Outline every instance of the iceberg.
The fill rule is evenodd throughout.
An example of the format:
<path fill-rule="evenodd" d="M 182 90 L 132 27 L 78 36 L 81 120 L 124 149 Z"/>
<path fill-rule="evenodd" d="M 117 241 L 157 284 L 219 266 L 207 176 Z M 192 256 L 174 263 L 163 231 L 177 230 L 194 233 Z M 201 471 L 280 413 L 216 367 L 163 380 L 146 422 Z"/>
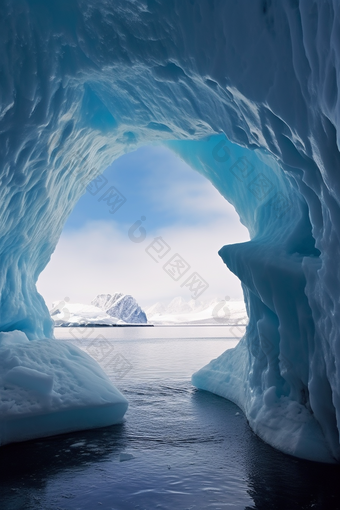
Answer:
<path fill-rule="evenodd" d="M 114 386 L 95 360 L 74 345 L 54 340 L 29 340 L 22 331 L 0 332 L 0 445 L 26 440 L 79 430 L 106 426 L 121 422 L 128 406 L 127 400 Z"/>
<path fill-rule="evenodd" d="M 242 282 L 249 323 L 244 337 L 234 350 L 228 351 L 193 376 L 195 386 L 231 399 L 243 409 L 254 432 L 274 447 L 298 457 L 327 462 L 340 462 L 340 359 L 339 338 L 340 316 L 340 267 L 340 185 L 339 48 L 340 18 L 337 0 L 218 1 L 138 0 L 47 2 L 28 0 L 2 2 L 0 48 L 1 76 L 0 117 L 1 198 L 0 205 L 0 330 L 9 333 L 19 330 L 30 340 L 25 349 L 53 349 L 53 322 L 35 284 L 54 250 L 66 220 L 78 199 L 86 190 L 107 205 L 109 213 L 114 213 L 118 190 L 103 188 L 102 172 L 115 158 L 148 143 L 165 144 L 214 184 L 221 194 L 233 205 L 250 234 L 251 241 L 221 248 L 220 257 Z M 15 370 L 8 380 L 29 381 L 48 389 L 50 359 L 58 358 L 50 350 L 37 369 L 33 363 L 26 367 L 44 375 Z M 77 357 L 87 375 L 89 360 Z M 2 367 L 2 376 L 13 367 Z M 12 337 L 14 349 L 22 349 Z"/>

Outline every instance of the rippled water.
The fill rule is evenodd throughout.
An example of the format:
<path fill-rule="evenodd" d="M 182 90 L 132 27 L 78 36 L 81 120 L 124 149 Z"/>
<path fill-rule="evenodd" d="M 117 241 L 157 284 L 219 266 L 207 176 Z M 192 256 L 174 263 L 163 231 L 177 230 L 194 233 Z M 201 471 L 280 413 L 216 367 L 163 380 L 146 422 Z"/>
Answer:
<path fill-rule="evenodd" d="M 234 331 L 227 327 L 159 327 L 153 328 L 98 328 L 85 338 L 89 331 L 58 329 L 56 333 L 59 339 L 67 339 L 97 355 L 118 387 L 128 398 L 130 406 L 123 424 L 99 430 L 83 432 L 7 446 L 0 449 L 0 508 L 5 510 L 32 509 L 109 509 L 120 510 L 259 509 L 340 509 L 340 468 L 303 461 L 286 456 L 266 445 L 251 432 L 243 415 L 234 404 L 209 393 L 195 390 L 189 382 L 192 372 L 237 343 L 230 337 Z M 117 356 L 130 369 L 125 375 L 117 369 Z M 93 340 L 99 334 L 102 348 L 95 350 Z M 123 462 L 123 453 L 134 457 Z"/>

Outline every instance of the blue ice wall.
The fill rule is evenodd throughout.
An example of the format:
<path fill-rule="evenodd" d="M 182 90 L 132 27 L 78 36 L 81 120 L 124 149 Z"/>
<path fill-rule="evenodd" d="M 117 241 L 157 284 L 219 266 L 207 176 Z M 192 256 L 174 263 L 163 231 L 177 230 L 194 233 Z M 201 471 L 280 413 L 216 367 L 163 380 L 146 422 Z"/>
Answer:
<path fill-rule="evenodd" d="M 250 318 L 248 332 L 239 347 L 194 376 L 194 384 L 232 399 L 244 409 L 254 430 L 269 443 L 294 455 L 325 460 L 339 460 L 340 379 L 339 364 L 339 187 L 339 14 L 337 0 L 253 0 L 95 0 L 4 0 L 1 5 L 0 32 L 0 173 L 1 183 L 0 218 L 0 326 L 3 331 L 22 329 L 32 339 L 52 336 L 50 316 L 34 285 L 55 247 L 66 219 L 89 182 L 119 155 L 150 142 L 164 142 L 205 175 L 236 208 L 253 239 L 248 243 L 222 248 L 220 254 L 224 261 L 242 280 Z"/>

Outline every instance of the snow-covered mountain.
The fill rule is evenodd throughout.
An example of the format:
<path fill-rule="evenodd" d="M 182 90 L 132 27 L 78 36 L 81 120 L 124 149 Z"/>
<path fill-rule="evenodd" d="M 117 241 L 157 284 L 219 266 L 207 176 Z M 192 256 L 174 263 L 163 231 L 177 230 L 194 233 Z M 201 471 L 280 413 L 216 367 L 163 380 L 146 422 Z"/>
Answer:
<path fill-rule="evenodd" d="M 79 303 L 70 303 L 63 300 L 54 302 L 50 311 L 50 314 L 53 319 L 55 326 L 84 326 L 99 325 L 108 326 L 129 324 L 147 324 L 147 318 L 145 313 L 132 296 L 119 293 L 115 293 L 112 297 L 110 294 L 103 294 L 99 295 L 93 300 L 91 305 Z"/>
<path fill-rule="evenodd" d="M 50 313 L 55 326 L 80 326 L 84 325 L 88 326 L 93 325 L 106 325 L 110 326 L 125 322 L 116 317 L 111 317 L 100 308 L 95 306 L 79 303 L 70 303 L 63 301 L 53 303 Z"/>
<path fill-rule="evenodd" d="M 210 301 L 203 301 L 193 300 L 187 301 L 180 297 L 175 297 L 167 306 L 162 303 L 157 303 L 147 309 L 146 311 L 149 321 L 154 324 L 212 324 L 210 325 L 222 324 L 226 325 L 247 324 L 248 320 L 244 302 L 240 300 L 228 300 L 216 298 Z"/>
<path fill-rule="evenodd" d="M 188 324 L 206 324 L 242 325 L 247 324 L 248 320 L 244 302 L 239 300 L 227 300 L 216 298 L 210 301 L 191 300 L 187 301 L 181 297 L 176 297 L 168 304 L 158 302 L 148 308 L 145 312 L 131 295 L 119 293 L 112 294 L 100 294 L 92 301 L 91 305 L 79 303 L 71 303 L 63 301 L 57 301 L 53 303 L 50 313 L 56 326 L 106 325 L 143 324 L 151 323 L 155 325 Z"/>
<path fill-rule="evenodd" d="M 116 317 L 128 323 L 137 323 L 144 324 L 148 322 L 146 314 L 131 295 L 127 295 L 120 293 L 115 293 L 114 295 L 106 294 L 100 294 L 90 303 L 106 312 L 109 317 Z"/>

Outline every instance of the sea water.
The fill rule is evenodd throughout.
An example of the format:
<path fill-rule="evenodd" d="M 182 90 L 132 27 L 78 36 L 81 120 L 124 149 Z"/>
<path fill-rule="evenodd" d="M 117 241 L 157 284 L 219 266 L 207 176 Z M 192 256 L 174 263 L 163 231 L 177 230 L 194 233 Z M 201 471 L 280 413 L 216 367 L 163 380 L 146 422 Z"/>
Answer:
<path fill-rule="evenodd" d="M 276 509 L 340 509 L 339 467 L 319 464 L 289 457 L 264 444 L 250 429 L 244 416 L 236 405 L 215 395 L 194 389 L 190 381 L 192 373 L 227 349 L 236 345 L 242 333 L 241 326 L 237 329 L 226 326 L 202 326 L 198 327 L 56 328 L 57 341 L 67 340 L 79 346 L 97 359 L 130 403 L 124 423 L 103 429 L 87 431 L 6 446 L 0 449 L 0 507 L 5 510 L 34 509 L 88 509 L 141 510 Z"/>

